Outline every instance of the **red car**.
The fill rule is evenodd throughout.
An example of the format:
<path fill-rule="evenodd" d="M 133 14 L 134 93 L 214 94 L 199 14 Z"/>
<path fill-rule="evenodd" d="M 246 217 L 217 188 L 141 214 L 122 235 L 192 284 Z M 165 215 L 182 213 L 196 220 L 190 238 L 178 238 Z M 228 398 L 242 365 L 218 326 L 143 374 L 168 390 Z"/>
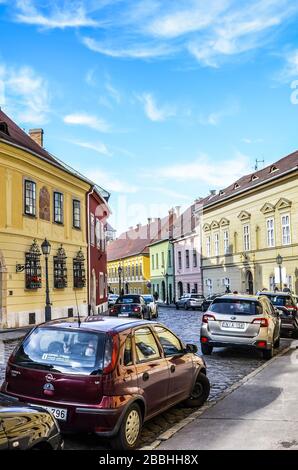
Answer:
<path fill-rule="evenodd" d="M 91 432 L 103 437 L 110 437 L 114 448 L 129 449 L 136 447 L 143 423 L 154 416 L 181 401 L 186 401 L 187 405 L 196 407 L 202 405 L 208 397 L 210 388 L 204 361 L 196 353 L 197 349 L 196 345 L 184 345 L 176 335 L 160 323 L 143 320 L 89 316 L 79 323 L 74 319 L 65 319 L 48 322 L 34 328 L 14 351 L 8 362 L 5 379 L 1 391 L 5 394 L 33 404 L 42 405 L 51 411 L 59 423 L 62 432 Z"/>

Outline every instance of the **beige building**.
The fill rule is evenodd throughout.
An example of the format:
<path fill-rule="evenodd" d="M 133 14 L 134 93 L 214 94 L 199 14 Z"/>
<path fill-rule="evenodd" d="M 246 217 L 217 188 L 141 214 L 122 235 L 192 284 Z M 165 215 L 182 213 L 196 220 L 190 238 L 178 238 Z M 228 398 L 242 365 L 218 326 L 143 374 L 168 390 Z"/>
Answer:
<path fill-rule="evenodd" d="M 205 294 L 225 292 L 227 286 L 232 291 L 247 292 L 254 293 L 262 288 L 273 289 L 286 283 L 294 293 L 298 292 L 298 152 L 294 152 L 273 164 L 253 173 L 243 177 L 228 187 L 217 193 L 213 192 L 203 200 L 202 249 L 203 282 Z M 282 258 L 282 263 L 279 267 L 276 260 L 279 254 Z"/>

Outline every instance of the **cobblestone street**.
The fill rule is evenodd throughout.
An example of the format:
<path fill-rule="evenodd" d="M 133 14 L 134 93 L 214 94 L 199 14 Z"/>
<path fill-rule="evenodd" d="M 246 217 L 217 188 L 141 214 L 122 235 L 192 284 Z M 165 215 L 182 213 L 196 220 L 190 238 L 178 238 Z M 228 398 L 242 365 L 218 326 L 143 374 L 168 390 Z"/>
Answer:
<path fill-rule="evenodd" d="M 214 350 L 211 356 L 205 357 L 208 376 L 211 383 L 211 391 L 209 401 L 218 398 L 227 388 L 259 367 L 264 361 L 260 353 L 241 349 L 237 350 L 228 348 L 226 349 L 220 348 Z M 201 311 L 187 311 L 164 307 L 159 307 L 159 321 L 165 324 L 175 331 L 186 343 L 194 343 L 200 348 L 199 338 L 202 313 Z M 144 427 L 141 438 L 141 445 L 148 445 L 155 440 L 160 433 L 165 431 L 173 425 L 189 415 L 194 410 L 184 407 L 183 405 L 179 405 L 149 421 Z M 65 449 L 99 449 L 108 448 L 108 444 L 98 440 L 95 436 L 91 436 L 74 435 L 65 437 Z M 3 344 L 0 340 L 0 381 L 2 382 L 4 375 L 4 371 L 3 356 L 6 361 L 8 356 L 16 344 L 16 341 L 8 342 Z M 280 350 L 288 346 L 291 340 L 287 338 L 282 338 L 281 343 Z"/>

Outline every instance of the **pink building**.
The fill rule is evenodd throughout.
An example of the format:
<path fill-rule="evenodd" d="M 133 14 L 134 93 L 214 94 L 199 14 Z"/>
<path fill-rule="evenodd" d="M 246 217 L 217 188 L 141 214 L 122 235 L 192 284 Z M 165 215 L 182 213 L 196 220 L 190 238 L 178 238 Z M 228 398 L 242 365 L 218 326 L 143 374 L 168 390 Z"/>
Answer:
<path fill-rule="evenodd" d="M 175 298 L 177 299 L 185 293 L 202 293 L 203 291 L 202 283 L 201 260 L 201 245 L 199 201 L 197 201 L 178 217 L 175 223 L 174 228 L 173 240 L 175 267 Z"/>

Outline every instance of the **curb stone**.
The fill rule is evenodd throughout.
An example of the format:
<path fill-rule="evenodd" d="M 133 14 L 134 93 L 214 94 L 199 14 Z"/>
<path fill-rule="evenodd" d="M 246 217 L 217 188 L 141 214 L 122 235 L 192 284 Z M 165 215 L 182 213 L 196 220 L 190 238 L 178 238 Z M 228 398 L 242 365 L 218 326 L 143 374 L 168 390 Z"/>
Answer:
<path fill-rule="evenodd" d="M 199 409 L 195 411 L 160 435 L 157 438 L 152 444 L 140 448 L 141 451 L 148 450 L 152 450 L 157 449 L 160 444 L 164 441 L 168 440 L 175 434 L 187 425 L 202 415 L 206 411 L 211 408 L 230 394 L 259 373 L 268 366 L 279 357 L 283 356 L 285 354 L 291 349 L 291 345 L 286 348 L 277 354 L 271 359 L 263 364 L 253 371 L 232 385 L 218 398 L 211 400 L 207 402 Z"/>

